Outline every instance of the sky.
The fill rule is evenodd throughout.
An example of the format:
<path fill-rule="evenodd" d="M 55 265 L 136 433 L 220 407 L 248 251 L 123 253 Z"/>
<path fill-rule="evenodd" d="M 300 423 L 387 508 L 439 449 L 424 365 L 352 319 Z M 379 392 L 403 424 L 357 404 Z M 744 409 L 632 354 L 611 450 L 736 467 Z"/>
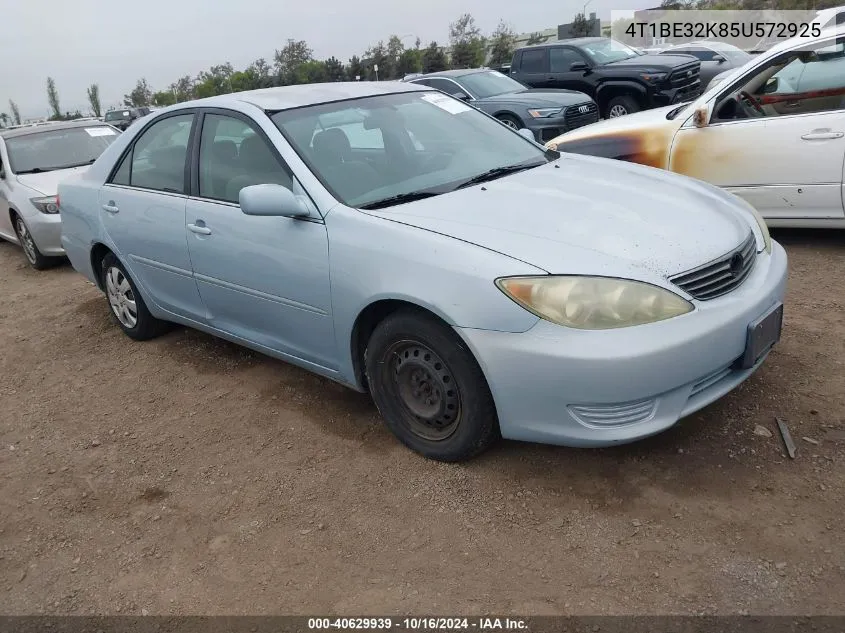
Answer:
<path fill-rule="evenodd" d="M 446 44 L 449 24 L 465 11 L 472 14 L 485 35 L 491 32 L 502 18 L 518 33 L 542 30 L 568 22 L 584 8 L 583 1 L 537 0 L 462 0 L 428 0 L 405 2 L 396 0 L 43 0 L 0 0 L 0 22 L 3 26 L 0 49 L 0 112 L 10 113 L 9 99 L 16 101 L 23 117 L 47 116 L 46 78 L 52 75 L 57 85 L 62 111 L 87 110 L 86 87 L 98 82 L 103 108 L 118 104 L 143 76 L 154 90 L 163 89 L 182 75 L 193 75 L 213 65 L 229 61 L 238 70 L 261 56 L 272 64 L 274 50 L 282 47 L 288 38 L 307 41 L 318 59 L 334 56 L 343 61 L 395 33 L 409 46 L 418 36 L 424 45 L 433 40 Z M 596 12 L 600 19 L 610 20 L 610 11 L 652 7 L 648 0 L 589 0 L 586 13 Z"/>

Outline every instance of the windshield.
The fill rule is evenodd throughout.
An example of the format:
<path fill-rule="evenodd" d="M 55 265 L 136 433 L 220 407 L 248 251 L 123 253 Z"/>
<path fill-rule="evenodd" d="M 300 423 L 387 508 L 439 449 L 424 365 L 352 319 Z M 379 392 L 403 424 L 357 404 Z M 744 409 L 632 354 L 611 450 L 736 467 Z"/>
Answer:
<path fill-rule="evenodd" d="M 584 44 L 580 44 L 579 48 L 587 54 L 595 63 L 600 65 L 619 61 L 639 56 L 639 53 L 634 49 L 620 42 L 610 39 L 602 39 Z"/>
<path fill-rule="evenodd" d="M 729 61 L 736 65 L 743 64 L 752 59 L 752 55 L 743 50 L 733 46 L 724 44 L 720 46 L 714 46 L 713 50 L 725 57 Z"/>
<path fill-rule="evenodd" d="M 6 139 L 6 145 L 12 171 L 17 174 L 21 174 L 62 169 L 89 164 L 95 160 L 117 137 L 115 130 L 109 126 L 90 126 L 44 131 Z"/>
<path fill-rule="evenodd" d="M 512 93 L 525 90 L 527 88 L 517 81 L 497 71 L 492 71 L 481 72 L 465 75 L 456 78 L 459 83 L 464 84 L 469 91 L 478 98 L 484 98 L 507 93 Z"/>
<path fill-rule="evenodd" d="M 385 95 L 337 102 L 282 111 L 271 115 L 273 121 L 323 184 L 345 205 L 358 207 L 409 194 L 435 195 L 455 190 L 468 181 L 490 171 L 513 167 L 528 168 L 546 163 L 552 155 L 495 120 L 454 98 L 436 91 L 425 91 Z"/>
<path fill-rule="evenodd" d="M 117 111 L 112 111 L 105 114 L 104 121 L 124 120 L 130 117 L 130 110 L 119 110 Z"/>

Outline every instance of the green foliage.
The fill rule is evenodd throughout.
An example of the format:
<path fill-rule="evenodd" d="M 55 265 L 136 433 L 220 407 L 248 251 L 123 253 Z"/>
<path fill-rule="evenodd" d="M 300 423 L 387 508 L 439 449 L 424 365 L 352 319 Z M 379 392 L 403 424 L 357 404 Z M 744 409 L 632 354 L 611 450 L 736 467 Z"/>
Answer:
<path fill-rule="evenodd" d="M 452 68 L 473 68 L 484 65 L 486 53 L 486 42 L 475 22 L 473 17 L 468 13 L 462 15 L 450 25 L 451 63 Z"/>
<path fill-rule="evenodd" d="M 491 47 L 490 56 L 490 65 L 497 66 L 508 63 L 511 61 L 516 44 L 516 35 L 507 23 L 500 21 L 496 29 L 491 36 L 490 41 Z"/>
<path fill-rule="evenodd" d="M 101 104 L 99 94 L 99 85 L 95 83 L 90 85 L 87 90 L 87 95 L 90 107 L 92 112 L 95 117 L 100 117 L 102 113 L 101 110 Z"/>
<path fill-rule="evenodd" d="M 449 60 L 444 50 L 433 40 L 422 54 L 422 73 L 438 72 L 449 69 Z"/>
<path fill-rule="evenodd" d="M 19 126 L 21 123 L 21 118 L 18 106 L 14 101 L 10 99 L 9 102 L 11 112 L 11 116 L 14 124 Z"/>
<path fill-rule="evenodd" d="M 525 45 L 531 45 L 543 43 L 548 39 L 539 32 L 533 32 L 529 37 Z"/>
<path fill-rule="evenodd" d="M 0 127 L 7 127 L 9 123 L 10 119 L 9 115 L 4 112 L 0 113 Z"/>
<path fill-rule="evenodd" d="M 362 63 L 365 70 L 365 75 L 362 79 L 374 80 L 377 78 L 381 80 L 390 79 L 393 75 L 394 70 L 388 55 L 388 50 L 383 41 L 379 41 L 379 43 L 365 51 Z"/>
<path fill-rule="evenodd" d="M 345 70 L 343 64 L 333 56 L 323 62 L 325 66 L 327 78 L 327 81 L 334 82 L 344 81 L 346 78 Z"/>
<path fill-rule="evenodd" d="M 62 117 L 59 100 L 59 97 L 55 83 L 52 77 L 47 77 L 47 91 L 48 101 L 52 114 L 51 119 L 59 119 Z"/>
<path fill-rule="evenodd" d="M 570 26 L 572 37 L 585 37 L 589 35 L 591 25 L 586 18 L 583 12 L 575 15 Z"/>
<path fill-rule="evenodd" d="M 190 76 L 185 76 L 170 85 L 170 91 L 175 93 L 176 102 L 183 102 L 195 98 L 194 87 L 194 82 Z"/>
<path fill-rule="evenodd" d="M 151 89 L 144 78 L 142 78 L 137 81 L 135 88 L 128 94 L 124 96 L 124 105 L 134 107 L 142 107 L 151 105 L 153 93 Z"/>
<path fill-rule="evenodd" d="M 204 98 L 232 92 L 231 77 L 233 73 L 233 67 L 229 62 L 219 65 L 213 66 L 207 71 L 202 71 L 197 75 L 194 87 L 194 93 L 197 98 Z"/>
<path fill-rule="evenodd" d="M 301 83 L 305 83 L 304 78 L 306 76 L 301 67 L 307 62 L 312 60 L 312 50 L 304 40 L 298 40 L 288 39 L 286 45 L 280 50 L 276 50 L 274 56 L 274 66 L 278 85 L 288 85 Z"/>
<path fill-rule="evenodd" d="M 423 51 L 418 48 L 407 49 L 402 52 L 398 60 L 396 68 L 396 77 L 401 78 L 410 73 L 418 73 L 422 71 L 422 65 Z"/>
<path fill-rule="evenodd" d="M 156 91 L 152 96 L 152 105 L 159 107 L 164 107 L 174 105 L 177 101 L 176 95 L 173 90 Z"/>
<path fill-rule="evenodd" d="M 357 56 L 353 56 L 349 61 L 346 67 L 346 75 L 348 81 L 365 80 L 364 72 L 364 68 L 360 58 Z"/>

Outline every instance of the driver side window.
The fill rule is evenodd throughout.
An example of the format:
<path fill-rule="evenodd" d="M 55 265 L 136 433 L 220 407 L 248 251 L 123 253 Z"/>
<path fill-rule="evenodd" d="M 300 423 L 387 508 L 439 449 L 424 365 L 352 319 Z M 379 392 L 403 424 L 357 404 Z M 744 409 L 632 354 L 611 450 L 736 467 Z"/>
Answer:
<path fill-rule="evenodd" d="M 749 118 L 774 117 L 845 110 L 845 43 L 828 40 L 799 50 L 786 53 L 772 60 L 742 84 L 723 96 L 716 108 L 714 119 L 720 121 Z"/>

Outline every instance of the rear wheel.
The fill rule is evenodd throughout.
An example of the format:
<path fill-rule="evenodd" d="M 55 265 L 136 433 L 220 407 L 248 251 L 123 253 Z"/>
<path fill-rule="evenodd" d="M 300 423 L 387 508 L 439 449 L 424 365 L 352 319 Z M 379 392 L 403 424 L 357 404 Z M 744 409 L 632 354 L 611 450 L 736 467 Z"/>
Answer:
<path fill-rule="evenodd" d="M 450 462 L 466 460 L 484 451 L 499 437 L 498 423 L 493 399 L 483 374 L 468 348 L 452 330 L 430 315 L 412 310 L 402 310 L 389 316 L 377 326 L 370 339 L 365 357 L 368 384 L 374 400 L 389 429 L 408 447 L 431 459 Z"/>
<path fill-rule="evenodd" d="M 23 219 L 20 216 L 14 215 L 14 225 L 15 231 L 28 263 L 36 270 L 44 270 L 52 267 L 58 264 L 60 258 L 46 256 L 41 253 L 36 244 Z"/>
<path fill-rule="evenodd" d="M 164 332 L 167 328 L 167 323 L 152 316 L 146 306 L 135 284 L 122 264 L 113 254 L 109 253 L 104 257 L 101 268 L 102 284 L 105 291 L 111 313 L 119 326 L 129 337 L 139 341 L 153 338 Z"/>
<path fill-rule="evenodd" d="M 641 109 L 638 103 L 631 96 L 624 96 L 613 97 L 608 103 L 607 107 L 606 118 L 615 118 L 637 112 Z"/>

